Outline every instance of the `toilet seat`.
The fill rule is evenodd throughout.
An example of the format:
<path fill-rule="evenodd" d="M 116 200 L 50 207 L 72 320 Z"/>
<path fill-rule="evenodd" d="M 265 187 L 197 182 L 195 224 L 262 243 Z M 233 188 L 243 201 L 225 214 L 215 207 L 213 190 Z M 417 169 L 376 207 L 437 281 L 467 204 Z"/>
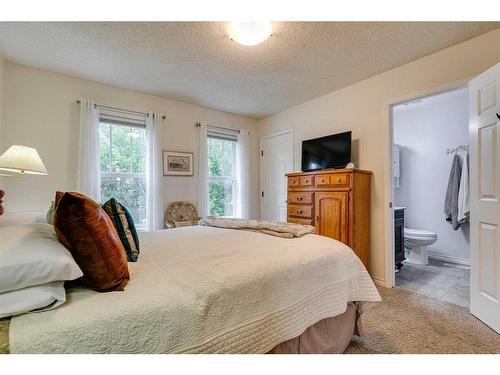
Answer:
<path fill-rule="evenodd" d="M 415 229 L 408 228 L 404 228 L 404 235 L 405 237 L 416 238 L 429 238 L 437 237 L 437 234 L 433 232 Z"/>

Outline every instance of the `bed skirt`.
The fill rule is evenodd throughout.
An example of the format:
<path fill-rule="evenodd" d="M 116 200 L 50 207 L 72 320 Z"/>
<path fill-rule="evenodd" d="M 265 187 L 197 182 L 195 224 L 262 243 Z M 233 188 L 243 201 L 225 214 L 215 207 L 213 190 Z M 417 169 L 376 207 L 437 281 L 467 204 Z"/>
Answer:
<path fill-rule="evenodd" d="M 358 334 L 358 310 L 355 304 L 349 303 L 345 312 L 334 317 L 324 319 L 309 327 L 299 336 L 286 341 L 279 344 L 266 354 L 339 354 L 344 352 L 350 343 L 353 334 Z"/>

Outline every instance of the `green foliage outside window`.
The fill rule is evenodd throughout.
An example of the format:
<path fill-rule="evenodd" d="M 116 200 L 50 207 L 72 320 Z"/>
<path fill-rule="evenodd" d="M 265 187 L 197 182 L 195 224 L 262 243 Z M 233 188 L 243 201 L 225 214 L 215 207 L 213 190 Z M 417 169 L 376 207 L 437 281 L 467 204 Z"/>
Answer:
<path fill-rule="evenodd" d="M 234 165 L 235 141 L 228 140 L 208 137 L 209 185 L 209 209 L 210 215 L 217 216 L 234 216 L 234 199 L 233 195 L 234 181 Z"/>
<path fill-rule="evenodd" d="M 113 197 L 125 205 L 130 212 L 137 226 L 145 225 L 146 215 L 145 159 L 146 153 L 145 129 L 141 128 L 101 122 L 99 135 L 100 139 L 101 189 L 101 201 L 104 202 Z"/>

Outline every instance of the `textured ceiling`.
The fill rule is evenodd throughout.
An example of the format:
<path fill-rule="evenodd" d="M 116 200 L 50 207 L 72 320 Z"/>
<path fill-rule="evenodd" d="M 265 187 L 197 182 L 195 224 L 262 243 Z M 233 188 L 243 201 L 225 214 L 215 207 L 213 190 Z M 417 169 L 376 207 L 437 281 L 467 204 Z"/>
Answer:
<path fill-rule="evenodd" d="M 96 22 L 38 23 L 20 23 L 0 22 L 0 53 L 9 61 L 175 99 L 234 113 L 259 118 L 282 110 L 343 87 L 500 27 L 500 23 L 426 22 L 380 22 L 372 23 L 350 22 L 273 22 L 273 36 L 258 46 L 246 47 L 231 41 L 227 35 L 225 22 L 100 23 Z"/>

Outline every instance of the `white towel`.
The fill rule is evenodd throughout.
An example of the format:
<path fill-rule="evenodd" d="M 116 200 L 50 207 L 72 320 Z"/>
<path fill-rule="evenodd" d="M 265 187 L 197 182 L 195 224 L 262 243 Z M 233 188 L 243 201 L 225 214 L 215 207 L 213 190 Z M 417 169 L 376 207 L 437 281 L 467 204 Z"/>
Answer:
<path fill-rule="evenodd" d="M 458 198 L 458 221 L 461 223 L 468 222 L 469 220 L 470 209 L 469 192 L 469 173 L 468 175 L 469 167 L 469 156 L 467 155 L 464 159 L 462 167 L 462 172 L 460 182 Z"/>

